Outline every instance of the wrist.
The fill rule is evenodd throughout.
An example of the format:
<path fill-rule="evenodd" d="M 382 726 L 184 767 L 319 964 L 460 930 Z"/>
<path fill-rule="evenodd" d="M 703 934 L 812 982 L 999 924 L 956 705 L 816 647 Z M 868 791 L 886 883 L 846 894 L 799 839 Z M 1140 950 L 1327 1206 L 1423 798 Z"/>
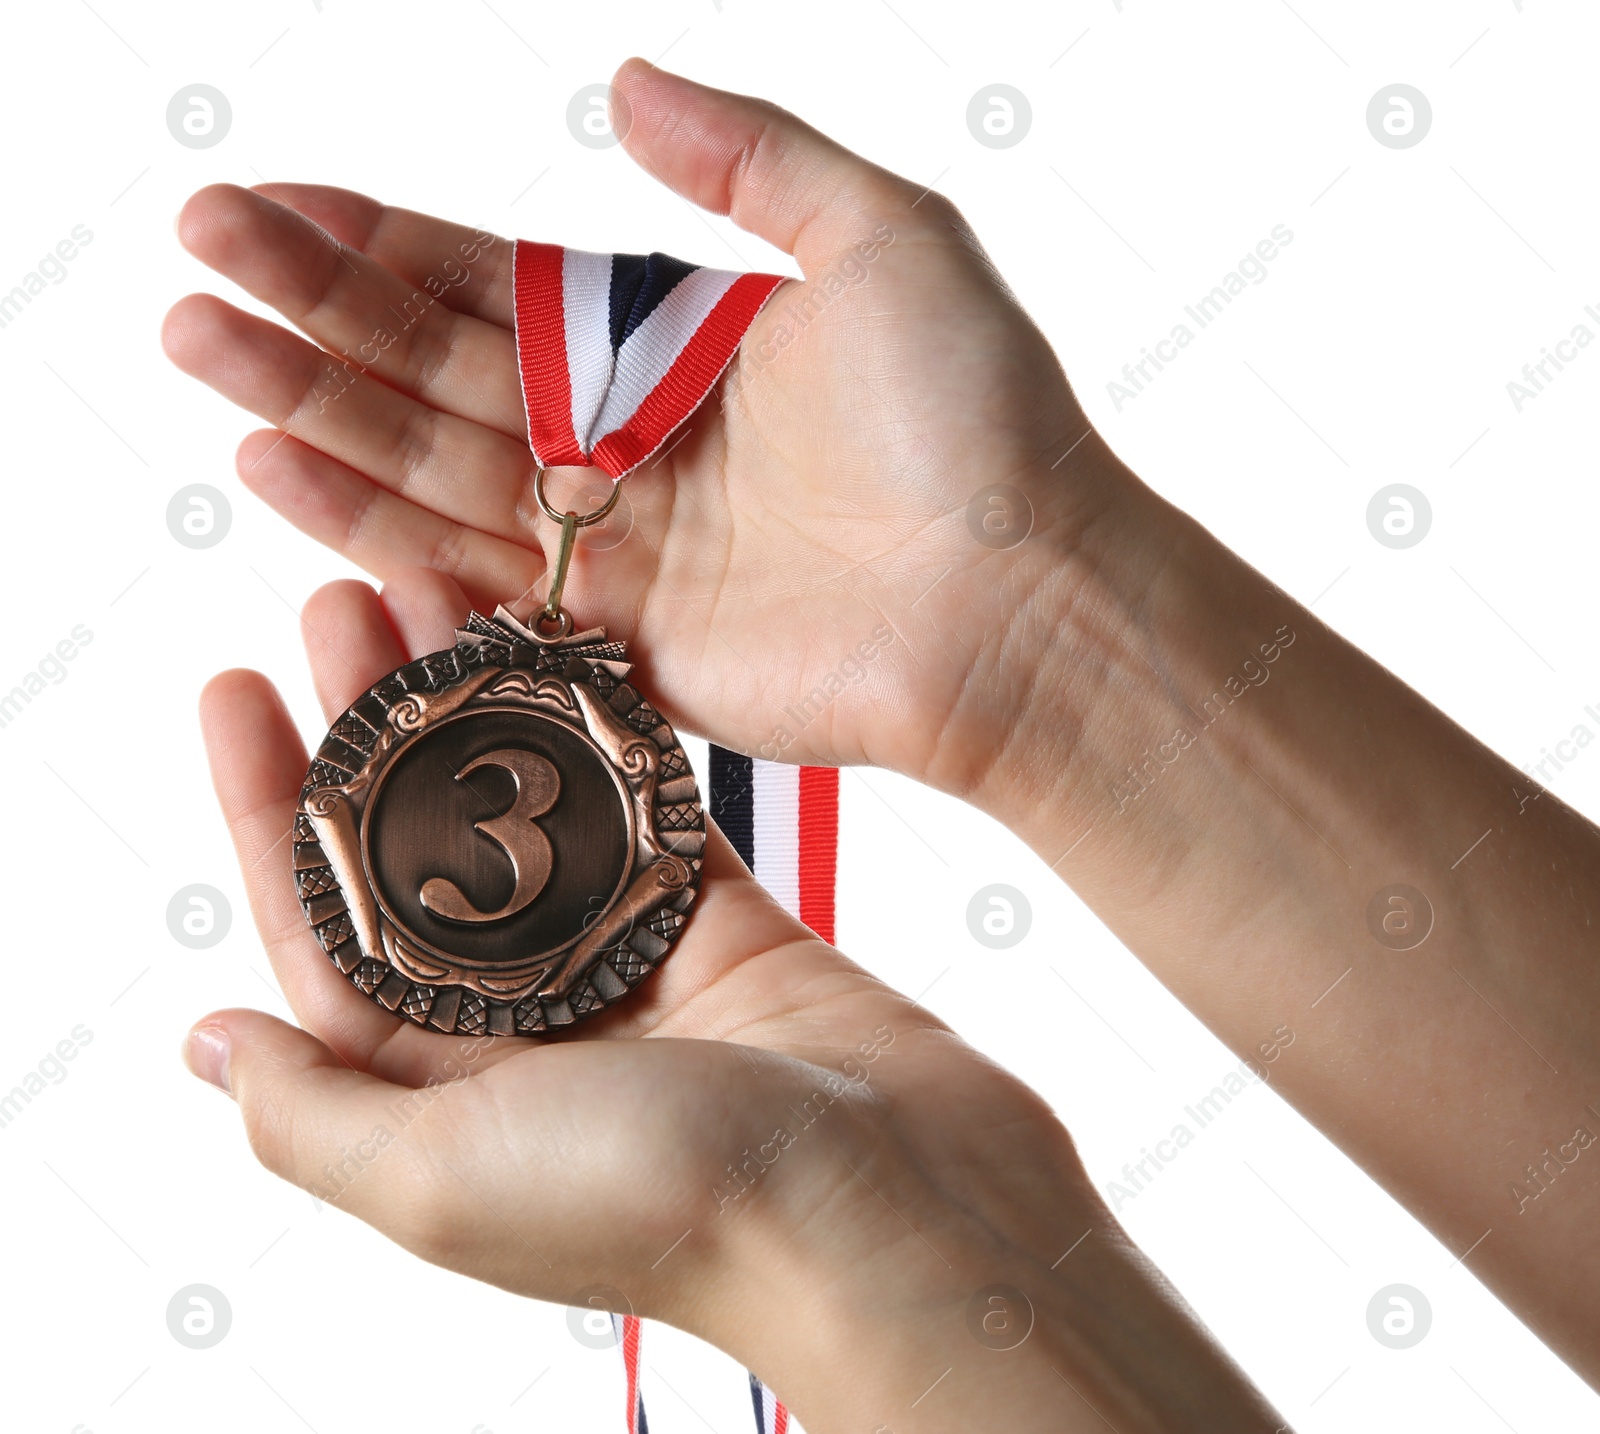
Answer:
<path fill-rule="evenodd" d="M 843 1261 L 772 1273 L 760 1313 L 749 1314 L 730 1349 L 764 1377 L 814 1434 L 964 1434 L 973 1428 L 1100 1434 L 1107 1420 L 1123 1434 L 1160 1434 L 1225 1427 L 1244 1433 L 1279 1430 L 1283 1423 L 1086 1188 L 1064 1192 L 1049 1212 L 1031 1212 L 1027 1222 L 1077 1229 L 1044 1247 L 1017 1240 L 1013 1231 L 964 1214 L 940 1217 L 889 1171 L 873 1169 L 874 1203 L 894 1190 L 896 1210 L 883 1207 L 884 1218 L 915 1226 Z"/>
<path fill-rule="evenodd" d="M 932 1133 L 890 1119 L 892 1102 L 863 1101 L 766 1188 L 726 1228 L 720 1277 L 696 1314 L 699 1331 L 764 1378 L 813 1434 L 937 1434 L 983 1428 L 1099 1432 L 1106 1418 L 1125 1434 L 1225 1426 L 1242 1431 L 1275 1430 L 1281 1423 L 1177 1296 L 1129 1242 L 1092 1187 L 1065 1131 L 1040 1102 L 1013 1143 L 997 1150 L 990 1132 L 973 1131 L 974 1148 L 953 1162 L 933 1150 Z"/>
<path fill-rule="evenodd" d="M 1041 466 L 1024 481 L 1035 502 L 1034 526 L 992 588 L 995 597 L 982 621 L 961 703 L 946 721 L 919 780 L 988 812 L 1053 860 L 1092 821 L 1095 807 L 1106 800 L 1108 761 L 1122 757 L 1151 695 L 1161 694 L 1161 684 L 1146 653 L 1168 571 L 1192 561 L 1193 549 L 1216 540 L 1136 479 L 1093 431 L 1079 444 L 1070 468 Z"/>

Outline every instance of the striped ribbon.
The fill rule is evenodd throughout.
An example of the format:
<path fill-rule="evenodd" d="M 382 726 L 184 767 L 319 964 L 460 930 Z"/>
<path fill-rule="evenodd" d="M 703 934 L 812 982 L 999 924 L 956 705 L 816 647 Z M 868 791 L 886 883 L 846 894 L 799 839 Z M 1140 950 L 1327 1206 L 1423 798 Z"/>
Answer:
<path fill-rule="evenodd" d="M 637 1317 L 613 1312 L 611 1316 L 617 1346 L 623 1358 L 626 1387 L 627 1429 L 630 1434 L 648 1434 L 647 1421 L 640 1388 L 639 1370 L 642 1323 Z"/>
<path fill-rule="evenodd" d="M 835 895 L 838 825 L 839 775 L 838 768 L 793 766 L 750 757 L 712 745 L 711 752 L 711 815 L 733 846 L 773 897 L 829 944 L 835 940 Z"/>
<path fill-rule="evenodd" d="M 749 1377 L 751 1393 L 754 1409 L 757 1434 L 784 1434 L 791 1428 L 788 1410 L 752 1372 Z"/>
<path fill-rule="evenodd" d="M 601 254 L 518 239 L 512 254 L 516 337 L 530 445 L 540 466 L 597 466 L 619 480 L 653 454 L 703 400 L 736 352 L 752 321 L 782 280 L 781 276 L 710 269 L 664 255 Z"/>

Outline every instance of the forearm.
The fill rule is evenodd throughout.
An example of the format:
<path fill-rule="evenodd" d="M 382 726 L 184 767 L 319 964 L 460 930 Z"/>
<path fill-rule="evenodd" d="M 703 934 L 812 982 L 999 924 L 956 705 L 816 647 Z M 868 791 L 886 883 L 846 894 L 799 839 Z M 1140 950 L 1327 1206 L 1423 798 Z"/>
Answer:
<path fill-rule="evenodd" d="M 1600 1380 L 1600 1154 L 1577 1158 L 1600 1132 L 1600 834 L 1245 565 L 1193 523 L 1131 481 L 1125 498 L 1032 588 L 1009 661 L 1032 665 L 1007 740 L 966 795 L 1023 835 L 1176 995 L 1243 1057 L 1274 1047 L 1273 1084 L 1413 1210 L 1467 1263 L 1591 1381 Z M 1424 914 L 1373 900 L 1396 884 L 1421 890 L 1433 912 L 1422 941 Z"/>

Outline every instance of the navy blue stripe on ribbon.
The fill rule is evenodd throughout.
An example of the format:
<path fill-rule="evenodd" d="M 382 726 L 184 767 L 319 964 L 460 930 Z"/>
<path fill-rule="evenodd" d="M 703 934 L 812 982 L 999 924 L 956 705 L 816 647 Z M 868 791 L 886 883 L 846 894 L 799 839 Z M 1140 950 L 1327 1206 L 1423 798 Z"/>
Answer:
<path fill-rule="evenodd" d="M 659 252 L 647 255 L 613 254 L 609 303 L 609 328 L 611 346 L 614 354 L 666 296 L 686 277 L 700 267 Z"/>
<path fill-rule="evenodd" d="M 711 777 L 710 781 L 711 815 L 747 866 L 754 870 L 754 798 L 752 758 L 712 744 L 710 748 Z"/>
<path fill-rule="evenodd" d="M 750 1388 L 754 1409 L 754 1414 L 757 1434 L 771 1434 L 766 1425 L 764 1407 L 764 1388 L 761 1381 L 751 1372 L 749 1378 Z"/>

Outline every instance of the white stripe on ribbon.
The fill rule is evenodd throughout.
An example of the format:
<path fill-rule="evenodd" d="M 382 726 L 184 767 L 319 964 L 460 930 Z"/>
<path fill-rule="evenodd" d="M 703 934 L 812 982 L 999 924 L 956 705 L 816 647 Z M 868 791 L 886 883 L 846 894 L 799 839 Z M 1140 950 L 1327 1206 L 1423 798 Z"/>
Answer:
<path fill-rule="evenodd" d="M 799 799 L 800 767 L 756 758 L 752 759 L 754 871 L 763 886 L 793 917 L 800 918 L 799 862 Z"/>
<path fill-rule="evenodd" d="M 657 386 L 720 299 L 742 275 L 731 272 L 700 267 L 686 276 L 664 297 L 624 343 L 616 356 L 615 371 L 598 417 L 590 430 L 574 429 L 586 454 L 607 435 L 623 427 Z M 573 321 L 569 310 L 569 334 Z M 609 317 L 603 332 L 609 333 Z"/>
<path fill-rule="evenodd" d="M 570 382 L 573 432 L 581 450 L 587 455 L 593 444 L 586 438 L 599 415 L 613 380 L 614 357 L 610 343 L 610 296 L 613 256 L 566 248 L 563 254 L 562 279 L 565 339 Z"/>

